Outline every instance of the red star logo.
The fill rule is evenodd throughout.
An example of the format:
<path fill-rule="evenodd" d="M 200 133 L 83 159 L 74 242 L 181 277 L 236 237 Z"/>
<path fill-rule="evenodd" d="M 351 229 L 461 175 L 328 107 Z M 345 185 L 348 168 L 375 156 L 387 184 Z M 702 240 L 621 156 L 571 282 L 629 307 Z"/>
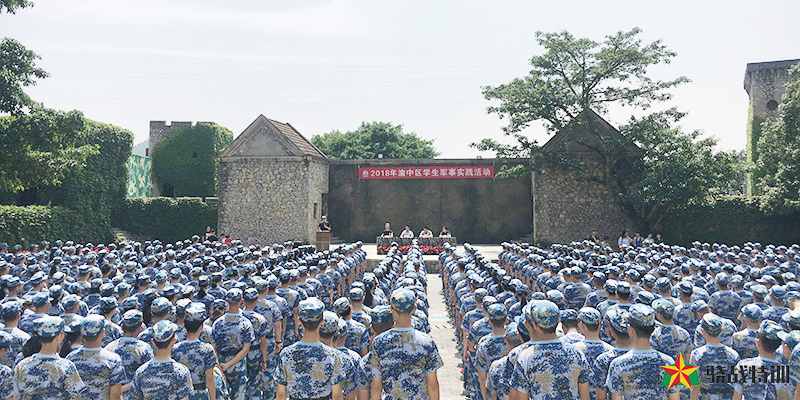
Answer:
<path fill-rule="evenodd" d="M 670 375 L 668 389 L 670 389 L 676 385 L 680 384 L 690 388 L 692 387 L 690 380 L 690 375 L 696 371 L 698 367 L 685 364 L 680 353 L 679 352 L 677 360 L 674 366 L 662 366 L 661 368 Z"/>

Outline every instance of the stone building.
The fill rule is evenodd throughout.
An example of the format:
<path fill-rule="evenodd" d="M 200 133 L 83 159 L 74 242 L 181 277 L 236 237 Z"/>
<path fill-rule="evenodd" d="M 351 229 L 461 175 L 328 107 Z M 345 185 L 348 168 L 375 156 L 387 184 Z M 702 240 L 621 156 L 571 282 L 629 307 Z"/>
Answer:
<path fill-rule="evenodd" d="M 191 127 L 194 123 L 190 121 L 173 121 L 169 124 L 165 121 L 150 121 L 150 127 L 148 147 L 146 150 L 146 156 L 150 156 L 152 150 L 156 144 L 165 139 L 174 131 L 186 127 Z"/>
<path fill-rule="evenodd" d="M 744 80 L 744 88 L 748 94 L 749 100 L 746 153 L 748 162 L 755 162 L 758 158 L 756 147 L 760 136 L 761 125 L 765 120 L 777 118 L 778 114 L 778 109 L 787 84 L 790 79 L 788 71 L 795 65 L 800 63 L 800 59 L 754 63 L 747 63 Z M 748 194 L 753 194 L 753 179 L 752 175 L 747 186 Z"/>
<path fill-rule="evenodd" d="M 605 157 L 614 157 L 613 165 L 621 170 L 635 171 L 632 164 L 641 159 L 641 150 L 601 117 L 591 110 L 585 110 L 549 140 L 542 148 L 543 152 L 535 155 L 533 161 L 535 167 L 532 175 L 533 229 L 535 241 L 562 243 L 587 237 L 594 230 L 601 236 L 608 236 L 614 243 L 623 229 L 633 230 L 633 223 L 617 204 L 611 191 L 603 183 L 604 164 L 598 161 L 600 152 Z M 587 175 L 597 178 L 598 183 L 586 179 Z M 571 169 L 579 165 L 585 169 L 581 170 Z"/>
<path fill-rule="evenodd" d="M 290 240 L 313 243 L 318 222 L 324 210 L 328 188 L 328 158 L 307 139 L 288 123 L 282 123 L 259 115 L 219 156 L 219 206 L 218 231 L 249 242 L 258 242 L 265 245 Z"/>

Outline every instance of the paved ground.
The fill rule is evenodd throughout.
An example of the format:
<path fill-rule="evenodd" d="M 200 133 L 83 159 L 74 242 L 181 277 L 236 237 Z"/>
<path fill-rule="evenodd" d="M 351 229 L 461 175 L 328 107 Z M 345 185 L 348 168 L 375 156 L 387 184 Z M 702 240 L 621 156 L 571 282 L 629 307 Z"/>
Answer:
<path fill-rule="evenodd" d="M 431 326 L 431 333 L 436 343 L 444 364 L 437 374 L 440 385 L 440 400 L 464 399 L 463 390 L 462 373 L 459 365 L 461 361 L 456 348 L 455 334 L 454 329 L 450 322 L 442 290 L 442 283 L 440 275 L 428 273 L 427 278 L 428 282 L 429 314 L 429 319 Z"/>

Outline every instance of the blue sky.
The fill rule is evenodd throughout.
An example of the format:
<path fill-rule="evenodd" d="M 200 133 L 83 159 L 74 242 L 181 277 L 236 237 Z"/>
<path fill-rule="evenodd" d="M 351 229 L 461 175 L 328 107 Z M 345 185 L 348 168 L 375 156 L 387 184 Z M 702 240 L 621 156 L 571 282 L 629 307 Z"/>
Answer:
<path fill-rule="evenodd" d="M 689 113 L 682 126 L 717 137 L 721 149 L 744 149 L 747 97 L 742 85 L 746 62 L 800 58 L 799 1 L 507 1 L 503 2 L 459 1 L 197 1 L 35 0 L 35 6 L 12 15 L 0 14 L 0 36 L 14 37 L 43 57 L 39 64 L 52 75 L 27 91 L 32 97 L 52 108 L 81 110 L 90 118 L 133 130 L 137 143 L 147 138 L 150 120 L 216 121 L 238 134 L 260 114 L 290 123 L 308 137 L 335 129 L 351 130 L 364 121 L 378 120 L 398 123 L 434 142 L 444 158 L 473 157 L 480 154 L 467 145 L 486 137 L 500 137 L 503 121 L 485 111 L 489 104 L 481 94 L 481 86 L 501 84 L 527 73 L 529 57 L 542 51 L 534 42 L 534 32 L 563 30 L 598 40 L 610 33 L 639 26 L 646 41 L 661 39 L 678 54 L 673 63 L 653 69 L 652 76 L 667 79 L 684 75 L 693 81 L 674 90 L 675 100 L 658 108 L 674 105 Z M 607 117 L 614 125 L 626 121 L 634 110 L 619 107 L 611 109 Z M 543 143 L 548 137 L 536 123 L 526 132 Z"/>

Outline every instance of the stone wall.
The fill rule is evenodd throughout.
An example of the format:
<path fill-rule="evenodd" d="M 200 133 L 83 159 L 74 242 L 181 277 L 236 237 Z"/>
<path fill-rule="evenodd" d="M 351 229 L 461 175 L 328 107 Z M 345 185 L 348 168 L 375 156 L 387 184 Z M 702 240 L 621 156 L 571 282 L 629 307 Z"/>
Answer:
<path fill-rule="evenodd" d="M 262 245 L 291 240 L 303 242 L 313 242 L 316 220 L 313 216 L 313 203 L 321 201 L 322 193 L 327 192 L 327 169 L 323 163 L 300 157 L 276 157 L 274 158 L 240 158 L 220 162 L 219 173 L 219 191 L 220 203 L 218 231 L 246 241 L 252 238 L 259 240 Z"/>
<path fill-rule="evenodd" d="M 156 144 L 168 137 L 172 131 L 188 126 L 192 126 L 192 121 L 172 121 L 171 124 L 167 124 L 166 121 L 150 121 L 150 130 L 148 147 L 145 154 L 150 157 L 150 153 Z"/>
<path fill-rule="evenodd" d="M 624 228 L 630 231 L 632 224 L 627 216 L 619 209 L 608 190 L 603 185 L 584 181 L 578 181 L 568 173 L 557 168 L 550 168 L 538 172 L 532 179 L 535 190 L 533 196 L 534 206 L 535 236 L 538 241 L 544 243 L 566 243 L 588 237 L 593 229 L 602 237 L 609 236 L 609 243 L 615 243 Z"/>
<path fill-rule="evenodd" d="M 408 223 L 417 235 L 426 224 L 436 235 L 444 224 L 461 243 L 494 243 L 521 238 L 532 233 L 531 182 L 530 178 L 492 179 L 420 179 L 398 180 L 359 180 L 358 167 L 421 166 L 478 166 L 493 165 L 496 161 L 491 159 L 449 160 L 445 159 L 419 160 L 382 160 L 330 161 L 330 190 L 328 198 L 328 218 L 332 225 L 332 234 L 345 241 L 361 241 L 372 243 L 382 230 L 385 222 L 390 222 L 397 236 Z"/>

